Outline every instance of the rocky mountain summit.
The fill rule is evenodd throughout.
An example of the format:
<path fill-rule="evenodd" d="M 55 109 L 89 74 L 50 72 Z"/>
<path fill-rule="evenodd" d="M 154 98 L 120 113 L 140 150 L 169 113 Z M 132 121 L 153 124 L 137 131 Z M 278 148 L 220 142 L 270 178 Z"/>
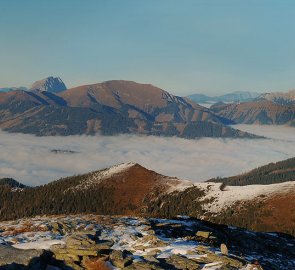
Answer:
<path fill-rule="evenodd" d="M 63 81 L 60 79 L 62 78 L 56 77 L 51 76 L 44 79 L 37 81 L 34 83 L 32 85 L 30 89 L 32 91 L 36 90 L 41 91 L 45 91 L 53 93 L 58 93 L 66 90 L 67 88 Z"/>
<path fill-rule="evenodd" d="M 164 269 L 175 270 L 179 269 L 195 270 L 199 269 L 208 270 L 286 270 L 295 268 L 295 239 L 274 233 L 258 233 L 233 227 L 223 226 L 185 217 L 179 217 L 175 219 L 165 219 L 87 215 L 59 216 L 40 217 L 0 223 L 0 269 L 78 269 L 94 269 L 159 270 Z"/>

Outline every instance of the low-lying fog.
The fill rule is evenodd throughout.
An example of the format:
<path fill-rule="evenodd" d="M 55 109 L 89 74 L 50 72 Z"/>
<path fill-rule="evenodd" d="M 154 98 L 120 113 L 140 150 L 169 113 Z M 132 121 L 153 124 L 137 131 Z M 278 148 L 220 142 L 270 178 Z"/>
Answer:
<path fill-rule="evenodd" d="M 133 161 L 163 174 L 192 180 L 196 182 L 219 176 L 228 176 L 238 174 L 264 164 L 289 158 L 295 156 L 295 128 L 276 126 L 258 126 L 240 125 L 234 127 L 253 133 L 266 136 L 271 139 L 213 139 L 207 138 L 196 140 L 189 140 L 176 138 L 146 137 L 142 136 L 126 135 L 109 137 L 97 136 L 92 137 L 84 136 L 56 137 L 36 137 L 31 135 L 13 134 L 0 131 L 0 177 L 11 177 L 29 185 L 39 185 L 66 176 L 83 173 L 108 167 L 114 164 Z"/>

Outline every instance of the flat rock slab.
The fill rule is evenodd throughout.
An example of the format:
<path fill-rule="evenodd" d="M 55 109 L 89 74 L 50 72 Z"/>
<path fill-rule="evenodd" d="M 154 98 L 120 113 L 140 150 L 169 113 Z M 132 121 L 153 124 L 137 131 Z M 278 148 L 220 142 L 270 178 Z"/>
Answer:
<path fill-rule="evenodd" d="M 45 255 L 45 251 L 43 250 L 25 250 L 19 249 L 9 246 L 0 245 L 0 268 L 3 269 L 20 269 L 23 267 L 27 267 L 29 266 L 33 268 L 31 269 L 39 269 L 33 267 L 39 265 L 40 268 L 41 262 L 41 257 Z"/>

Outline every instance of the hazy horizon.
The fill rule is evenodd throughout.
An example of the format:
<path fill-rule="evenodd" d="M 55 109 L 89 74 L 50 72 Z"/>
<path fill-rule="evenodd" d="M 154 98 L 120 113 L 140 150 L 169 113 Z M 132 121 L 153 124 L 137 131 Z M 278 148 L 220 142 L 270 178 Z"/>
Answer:
<path fill-rule="evenodd" d="M 197 94 L 203 94 L 210 97 L 219 96 L 221 96 L 227 94 L 242 92 L 246 92 L 257 93 L 262 94 L 270 92 L 279 92 L 284 93 L 294 90 L 295 86 L 294 88 L 286 89 L 278 89 L 266 91 L 254 91 L 245 89 L 243 90 L 232 90 L 226 91 L 222 93 L 206 93 L 206 91 L 198 90 L 189 94 L 185 94 L 182 96 L 187 96 Z M 15 86 L 17 85 L 9 86 L 0 86 L 0 90 L 2 88 L 20 88 L 24 87 L 28 89 L 33 85 L 31 84 L 29 85 L 23 85 Z M 132 80 L 135 81 L 133 82 L 144 84 L 149 84 L 149 82 L 141 82 Z M 169 92 L 172 94 L 177 95 L 179 94 L 173 92 L 166 89 L 162 89 Z M 58 77 L 62 79 L 60 76 L 53 76 L 51 75 L 47 77 Z M 77 87 L 82 85 L 73 85 L 71 88 Z M 106 82 L 104 81 L 99 81 L 93 84 L 99 83 Z M 89 83 L 84 83 L 86 84 L 81 84 L 84 85 L 92 85 Z M 64 81 L 63 81 L 66 85 L 67 87 L 67 83 Z M 158 87 L 158 85 L 154 85 L 154 86 Z M 46 78 L 42 78 L 39 80 L 44 79 Z M 116 80 L 118 79 L 114 79 L 112 80 Z M 68 89 L 70 89 L 69 86 Z"/>
<path fill-rule="evenodd" d="M 184 96 L 195 93 L 203 93 L 209 95 L 220 95 L 228 92 L 239 91 L 267 92 L 272 91 L 286 91 L 295 87 L 295 55 L 294 51 L 295 41 L 293 31 L 295 24 L 295 2 L 288 0 L 281 1 L 267 0 L 257 1 L 253 0 L 247 1 L 225 0 L 221 2 L 213 0 L 188 0 L 184 1 L 166 0 L 137 1 L 133 0 L 119 1 L 114 0 L 90 1 L 73 0 L 70 4 L 66 1 L 22 0 L 3 0 L 0 4 L 1 13 L 0 22 L 1 39 L 0 50 L 1 67 L 0 87 L 28 86 L 35 81 L 51 75 L 61 77 L 69 87 L 116 79 L 121 79 L 153 84 L 174 94 Z"/>

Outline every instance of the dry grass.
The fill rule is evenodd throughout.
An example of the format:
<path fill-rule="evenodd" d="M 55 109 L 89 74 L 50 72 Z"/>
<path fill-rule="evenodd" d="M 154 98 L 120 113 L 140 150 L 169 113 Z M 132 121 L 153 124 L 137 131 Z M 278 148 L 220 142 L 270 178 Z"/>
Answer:
<path fill-rule="evenodd" d="M 106 262 L 99 259 L 91 259 L 93 260 L 87 259 L 85 262 L 85 266 L 87 270 L 111 270 L 111 269 L 106 263 Z"/>
<path fill-rule="evenodd" d="M 5 232 L 0 233 L 0 236 L 13 236 L 24 233 L 31 232 L 48 231 L 48 228 L 45 226 L 36 226 L 31 223 L 27 223 L 23 223 L 21 226 L 7 226 L 3 228 L 0 228 Z"/>

